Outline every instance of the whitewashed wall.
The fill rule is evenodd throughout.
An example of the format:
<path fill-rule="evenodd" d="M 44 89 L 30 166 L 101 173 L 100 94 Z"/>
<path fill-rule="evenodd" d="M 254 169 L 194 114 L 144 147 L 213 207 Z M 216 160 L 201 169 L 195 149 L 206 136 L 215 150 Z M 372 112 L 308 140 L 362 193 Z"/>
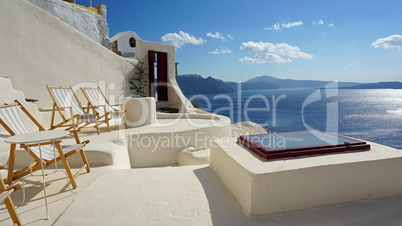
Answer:
<path fill-rule="evenodd" d="M 76 29 L 89 37 L 95 41 L 103 45 L 108 48 L 110 48 L 109 29 L 107 24 L 106 13 L 106 6 L 102 5 L 101 11 L 102 11 L 101 15 L 97 14 L 81 8 L 75 6 L 71 4 L 61 0 L 26 0 L 43 9 L 49 13 L 55 16 Z"/>
<path fill-rule="evenodd" d="M 102 85 L 107 96 L 117 99 L 122 96 L 131 93 L 126 85 L 128 76 L 134 76 L 134 64 L 127 59 L 117 55 L 65 23 L 25 0 L 0 0 L 0 76 L 9 77 L 15 89 L 23 91 L 26 98 L 38 99 L 38 107 L 51 107 L 52 101 L 45 85 L 77 86 L 90 83 Z"/>

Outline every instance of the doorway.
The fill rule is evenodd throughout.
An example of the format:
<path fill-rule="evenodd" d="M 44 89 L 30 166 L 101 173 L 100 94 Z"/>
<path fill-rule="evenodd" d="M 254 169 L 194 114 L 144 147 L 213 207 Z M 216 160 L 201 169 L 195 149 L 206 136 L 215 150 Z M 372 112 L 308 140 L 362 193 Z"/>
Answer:
<path fill-rule="evenodd" d="M 149 63 L 149 91 L 151 97 L 155 97 L 156 101 L 168 101 L 168 72 L 167 61 L 168 61 L 166 52 L 161 52 L 150 50 L 148 51 Z"/>

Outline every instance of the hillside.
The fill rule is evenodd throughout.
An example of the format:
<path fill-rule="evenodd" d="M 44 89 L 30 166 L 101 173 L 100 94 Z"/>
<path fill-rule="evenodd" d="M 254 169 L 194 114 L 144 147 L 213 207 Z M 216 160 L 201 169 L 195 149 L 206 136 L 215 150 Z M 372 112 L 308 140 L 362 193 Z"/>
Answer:
<path fill-rule="evenodd" d="M 241 83 L 241 86 L 242 90 L 263 90 L 272 89 L 276 89 L 278 88 L 274 83 L 265 81 L 260 81 L 262 82 L 249 82 Z M 235 90 L 239 89 L 238 88 L 238 83 L 236 82 L 226 82 L 224 83 Z"/>
<path fill-rule="evenodd" d="M 212 77 L 203 78 L 202 76 L 195 74 L 187 74 L 185 75 L 178 75 L 177 79 L 178 83 L 179 86 L 183 93 L 187 95 L 198 94 L 224 93 L 230 93 L 234 92 L 234 89 L 225 84 L 222 80 L 212 78 Z"/>
<path fill-rule="evenodd" d="M 178 75 L 177 81 L 183 93 L 187 95 L 200 94 L 223 93 L 229 93 L 236 92 L 238 88 L 238 82 L 224 81 L 210 77 L 204 78 L 197 74 L 186 74 L 184 75 Z M 332 81 L 305 80 L 283 79 L 270 76 L 260 76 L 249 79 L 245 82 L 241 83 L 242 90 L 265 90 L 283 88 L 309 88 L 314 87 L 320 88 L 324 87 Z M 398 84 L 394 83 L 380 83 L 376 85 L 356 83 L 357 82 L 339 82 L 338 85 L 341 88 L 366 89 L 378 87 L 379 88 L 389 88 L 398 87 Z"/>
<path fill-rule="evenodd" d="M 362 84 L 354 86 L 349 87 L 345 87 L 343 88 L 352 89 L 402 89 L 402 83 L 400 82 L 377 82 L 379 83 L 374 83 Z"/>
<path fill-rule="evenodd" d="M 323 87 L 332 81 L 307 80 L 301 80 L 285 79 L 281 79 L 270 76 L 261 76 L 250 79 L 245 82 L 246 83 L 257 83 L 266 82 L 275 84 L 278 88 L 293 88 L 312 87 Z M 358 85 L 361 83 L 349 82 L 339 82 L 338 85 L 340 87 L 353 86 Z"/>

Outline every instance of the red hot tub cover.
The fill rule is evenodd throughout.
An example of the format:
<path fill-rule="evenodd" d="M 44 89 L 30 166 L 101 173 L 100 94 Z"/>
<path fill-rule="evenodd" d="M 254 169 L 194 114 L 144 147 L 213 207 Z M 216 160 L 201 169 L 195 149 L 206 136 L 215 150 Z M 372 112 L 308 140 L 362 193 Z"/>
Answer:
<path fill-rule="evenodd" d="M 363 141 L 335 134 L 314 130 L 310 130 L 308 131 L 302 131 L 268 134 L 241 136 L 238 139 L 238 143 L 246 147 L 260 156 L 268 160 L 272 159 L 294 157 L 341 152 L 351 151 L 370 150 L 370 145 Z"/>

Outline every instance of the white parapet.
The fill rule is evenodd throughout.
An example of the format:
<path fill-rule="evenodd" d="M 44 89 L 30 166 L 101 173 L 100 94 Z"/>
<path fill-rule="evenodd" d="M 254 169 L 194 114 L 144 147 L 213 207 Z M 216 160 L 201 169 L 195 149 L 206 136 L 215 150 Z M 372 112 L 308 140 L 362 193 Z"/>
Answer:
<path fill-rule="evenodd" d="M 204 148 L 211 148 L 211 145 L 215 145 L 214 140 L 223 138 L 230 139 L 231 135 L 231 127 L 229 118 L 222 116 L 211 114 L 158 114 L 158 124 L 149 125 L 133 128 L 126 134 L 128 144 L 127 144 L 131 167 L 134 168 L 144 167 L 167 166 L 177 164 L 177 154 L 187 147 Z"/>
<path fill-rule="evenodd" d="M 214 170 L 226 186 L 232 193 L 244 209 L 250 214 L 256 215 L 272 213 L 345 202 L 398 195 L 402 194 L 402 180 L 399 179 L 402 168 L 402 151 L 370 142 L 371 150 L 351 153 L 333 154 L 299 158 L 293 158 L 267 161 L 260 158 L 246 149 L 238 145 L 233 140 L 229 142 L 224 142 L 217 145 L 211 151 L 210 167 Z"/>

